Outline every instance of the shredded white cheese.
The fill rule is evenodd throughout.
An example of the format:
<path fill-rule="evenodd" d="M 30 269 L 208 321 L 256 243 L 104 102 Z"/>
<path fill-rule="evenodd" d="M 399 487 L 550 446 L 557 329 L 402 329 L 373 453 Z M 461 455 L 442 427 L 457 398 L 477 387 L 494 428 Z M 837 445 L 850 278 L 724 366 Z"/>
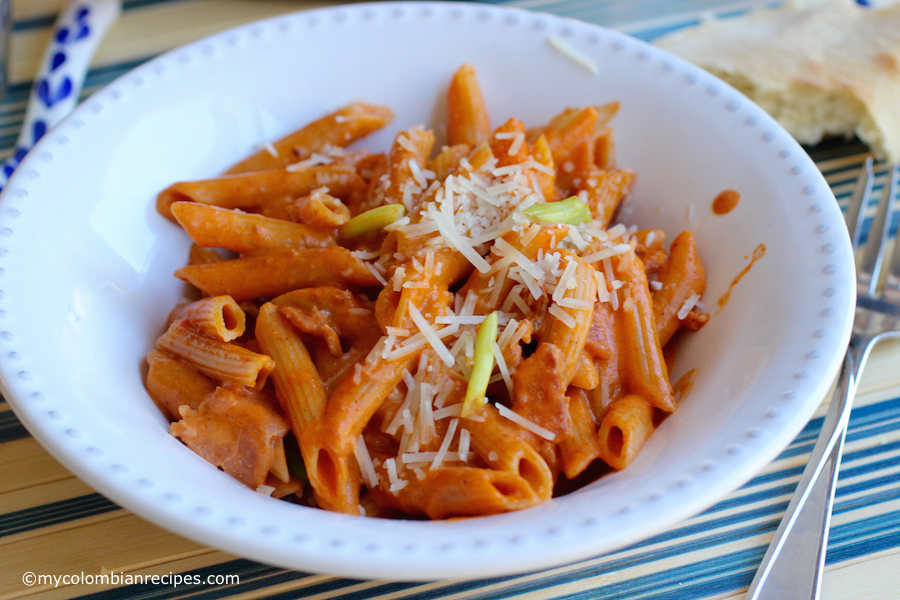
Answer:
<path fill-rule="evenodd" d="M 360 437 L 355 447 L 354 453 L 360 468 L 361 474 L 366 485 L 370 488 L 377 487 L 379 482 L 378 476 L 373 463 L 363 436 Z"/>
<path fill-rule="evenodd" d="M 549 441 L 554 441 L 556 434 L 529 420 L 503 405 L 498 403 L 497 407 L 500 415 L 518 424 L 524 428 Z"/>
<path fill-rule="evenodd" d="M 599 67 L 595 61 L 568 43 L 558 36 L 551 34 L 548 38 L 549 45 L 566 57 L 596 76 L 599 71 Z"/>
<path fill-rule="evenodd" d="M 697 293 L 692 293 L 685 301 L 678 311 L 676 315 L 679 320 L 685 319 L 697 303 L 700 297 Z"/>

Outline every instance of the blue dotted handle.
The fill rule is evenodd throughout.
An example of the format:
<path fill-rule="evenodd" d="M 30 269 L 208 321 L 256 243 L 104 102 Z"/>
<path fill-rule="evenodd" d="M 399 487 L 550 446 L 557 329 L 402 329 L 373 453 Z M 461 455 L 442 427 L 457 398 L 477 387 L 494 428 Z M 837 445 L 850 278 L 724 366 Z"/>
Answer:
<path fill-rule="evenodd" d="M 117 0 L 74 0 L 59 16 L 51 40 L 42 60 L 40 70 L 35 79 L 22 128 L 12 155 L 3 163 L 0 172 L 0 190 L 5 185 L 24 157 L 47 132 L 74 109 L 93 55 L 102 38 L 121 12 L 121 2 Z"/>

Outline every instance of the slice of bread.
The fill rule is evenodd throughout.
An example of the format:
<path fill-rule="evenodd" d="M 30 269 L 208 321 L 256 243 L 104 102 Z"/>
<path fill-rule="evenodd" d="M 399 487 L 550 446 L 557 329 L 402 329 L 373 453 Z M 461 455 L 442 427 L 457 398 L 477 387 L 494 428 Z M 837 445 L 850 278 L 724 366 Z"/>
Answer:
<path fill-rule="evenodd" d="M 876 8 L 860 6 L 853 0 L 790 0 L 778 8 L 758 10 L 735 18 L 711 20 L 655 40 L 657 45 L 710 71 L 743 92 L 776 119 L 801 143 L 814 144 L 827 136 L 856 136 L 869 145 L 875 155 L 893 162 L 900 161 L 900 4 Z"/>

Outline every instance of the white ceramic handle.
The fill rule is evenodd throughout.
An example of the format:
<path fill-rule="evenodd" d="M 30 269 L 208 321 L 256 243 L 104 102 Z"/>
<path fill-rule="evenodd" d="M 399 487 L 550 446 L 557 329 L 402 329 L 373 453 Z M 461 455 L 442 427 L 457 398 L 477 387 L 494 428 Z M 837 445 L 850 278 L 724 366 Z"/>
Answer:
<path fill-rule="evenodd" d="M 99 43 L 121 12 L 121 2 L 117 0 L 75 0 L 68 5 L 58 18 L 50 42 L 47 47 L 33 85 L 24 121 L 12 156 L 4 162 L 0 174 L 0 187 L 5 186 L 10 176 L 27 153 L 44 134 L 72 111 L 75 107 L 93 55 Z"/>

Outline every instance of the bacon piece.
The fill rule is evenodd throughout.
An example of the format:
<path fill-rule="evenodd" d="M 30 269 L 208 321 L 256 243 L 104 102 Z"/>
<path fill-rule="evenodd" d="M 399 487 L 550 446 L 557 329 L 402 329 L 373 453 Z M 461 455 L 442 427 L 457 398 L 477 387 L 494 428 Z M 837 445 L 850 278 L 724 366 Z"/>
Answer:
<path fill-rule="evenodd" d="M 276 457 L 276 445 L 281 443 L 288 430 L 286 421 L 263 394 L 252 392 L 242 386 L 221 386 L 205 398 L 196 411 L 185 405 L 180 407 L 182 420 L 170 425 L 170 433 L 177 437 L 198 455 L 248 486 L 255 489 L 266 482 L 266 476 L 273 467 Z"/>

